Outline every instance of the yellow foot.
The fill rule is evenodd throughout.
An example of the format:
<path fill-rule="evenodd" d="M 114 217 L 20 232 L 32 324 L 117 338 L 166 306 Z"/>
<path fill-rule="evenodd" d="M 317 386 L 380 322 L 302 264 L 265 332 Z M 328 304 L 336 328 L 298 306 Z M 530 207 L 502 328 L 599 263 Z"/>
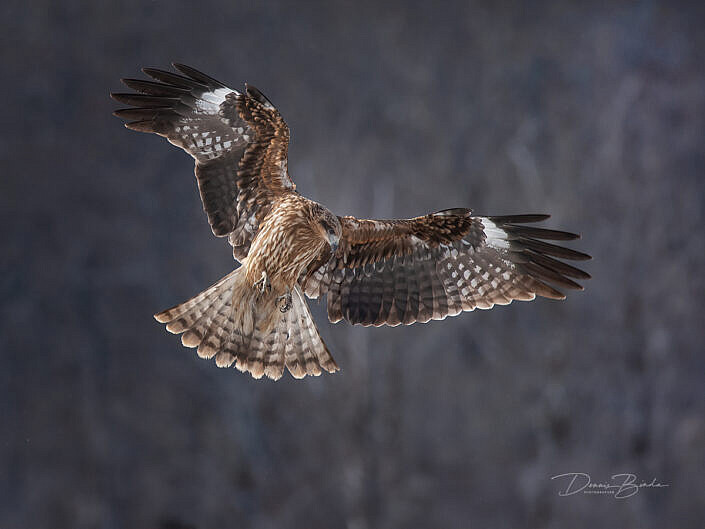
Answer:
<path fill-rule="evenodd" d="M 266 271 L 262 271 L 261 278 L 253 284 L 253 288 L 255 288 L 259 290 L 262 295 L 267 289 L 271 287 L 271 284 L 269 283 Z"/>

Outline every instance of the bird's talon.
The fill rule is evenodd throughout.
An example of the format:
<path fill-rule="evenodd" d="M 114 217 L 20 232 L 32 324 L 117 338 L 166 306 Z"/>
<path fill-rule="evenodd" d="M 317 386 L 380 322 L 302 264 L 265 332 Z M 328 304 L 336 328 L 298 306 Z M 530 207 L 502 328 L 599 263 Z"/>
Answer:
<path fill-rule="evenodd" d="M 277 298 L 277 302 L 280 312 L 285 313 L 289 311 L 292 305 L 292 297 L 290 292 L 289 292 Z"/>
<path fill-rule="evenodd" d="M 259 290 L 262 295 L 270 286 L 267 275 L 265 271 L 262 271 L 261 278 L 253 284 L 253 287 Z"/>

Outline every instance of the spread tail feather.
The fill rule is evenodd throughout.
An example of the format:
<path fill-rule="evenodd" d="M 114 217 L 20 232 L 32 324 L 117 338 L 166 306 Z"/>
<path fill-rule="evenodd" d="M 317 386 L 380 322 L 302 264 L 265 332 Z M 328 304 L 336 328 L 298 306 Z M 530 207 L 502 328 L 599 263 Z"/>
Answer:
<path fill-rule="evenodd" d="M 167 330 L 175 334 L 182 334 L 182 344 L 187 347 L 197 348 L 198 355 L 203 358 L 215 358 L 217 367 L 228 367 L 234 364 L 241 371 L 246 371 L 256 378 L 260 378 L 264 375 L 275 380 L 281 378 L 285 365 L 295 378 L 301 378 L 308 374 L 318 376 L 324 370 L 332 373 L 339 369 L 320 335 L 298 284 L 292 293 L 292 302 L 288 312 L 281 313 L 272 294 L 262 296 L 245 281 L 245 267 L 241 266 L 207 289 L 185 302 L 155 315 L 157 322 L 166 323 Z"/>

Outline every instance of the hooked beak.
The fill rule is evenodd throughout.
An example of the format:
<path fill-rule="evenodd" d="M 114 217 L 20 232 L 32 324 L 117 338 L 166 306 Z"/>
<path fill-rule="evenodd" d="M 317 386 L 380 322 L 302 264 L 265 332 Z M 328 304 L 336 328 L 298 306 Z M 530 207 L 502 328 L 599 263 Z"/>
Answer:
<path fill-rule="evenodd" d="M 333 239 L 329 239 L 329 244 L 331 249 L 331 253 L 334 255 L 337 251 L 339 244 L 339 242 L 338 241 Z"/>

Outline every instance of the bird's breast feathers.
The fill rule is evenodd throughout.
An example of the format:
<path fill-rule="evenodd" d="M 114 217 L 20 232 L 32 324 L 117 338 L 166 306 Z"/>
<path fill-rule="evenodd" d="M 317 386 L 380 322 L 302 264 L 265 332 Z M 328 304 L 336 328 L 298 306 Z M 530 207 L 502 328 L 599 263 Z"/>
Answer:
<path fill-rule="evenodd" d="M 253 283 L 263 278 L 263 272 L 274 291 L 283 292 L 293 287 L 302 271 L 321 251 L 326 242 L 315 228 L 315 220 L 311 217 L 309 200 L 293 195 L 283 200 L 274 207 L 261 226 L 254 240 L 246 261 L 248 277 Z"/>

